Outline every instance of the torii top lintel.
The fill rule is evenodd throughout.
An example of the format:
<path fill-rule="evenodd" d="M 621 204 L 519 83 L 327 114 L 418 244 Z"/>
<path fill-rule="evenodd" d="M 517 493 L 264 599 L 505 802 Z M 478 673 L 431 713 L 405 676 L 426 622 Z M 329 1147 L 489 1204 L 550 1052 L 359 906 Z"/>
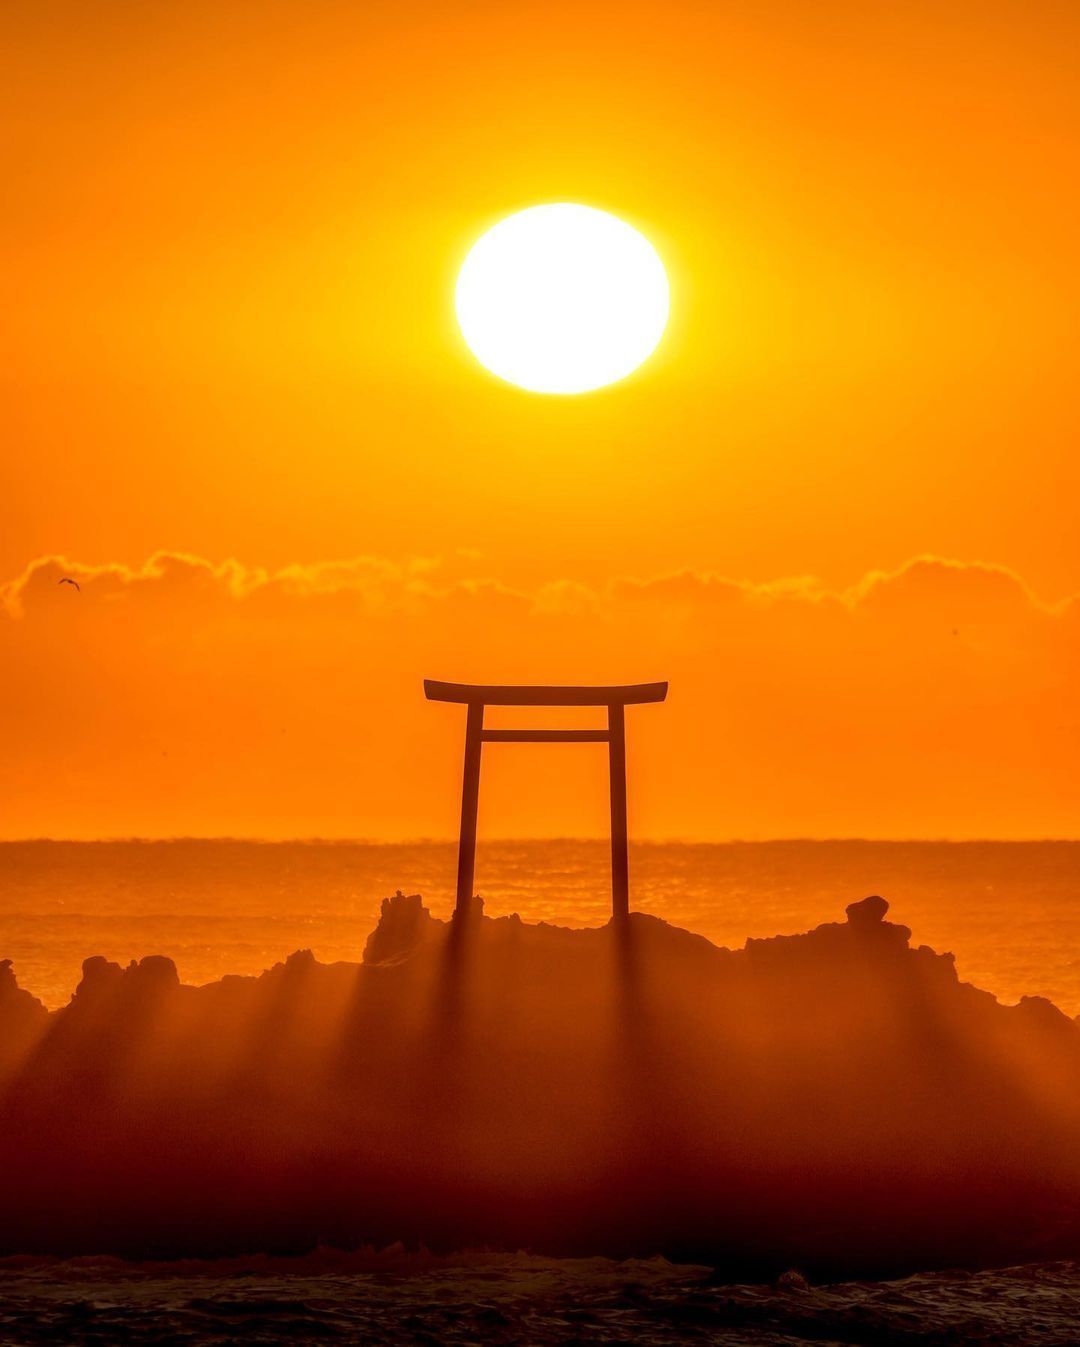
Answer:
<path fill-rule="evenodd" d="M 590 686 L 482 685 L 450 683 L 427 679 L 424 683 L 425 693 L 429 700 L 475 705 L 544 706 L 612 706 L 664 702 L 669 687 L 667 681 L 632 685 Z"/>

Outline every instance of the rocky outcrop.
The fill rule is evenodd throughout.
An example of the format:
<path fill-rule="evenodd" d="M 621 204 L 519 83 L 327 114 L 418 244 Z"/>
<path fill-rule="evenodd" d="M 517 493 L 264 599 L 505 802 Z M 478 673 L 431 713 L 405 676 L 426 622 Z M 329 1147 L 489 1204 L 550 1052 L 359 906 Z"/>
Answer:
<path fill-rule="evenodd" d="M 406 895 L 399 890 L 393 897 L 382 899 L 379 923 L 366 941 L 362 960 L 366 964 L 388 963 L 408 957 L 420 945 L 437 935 L 440 924 L 434 921 L 419 894 Z"/>
<path fill-rule="evenodd" d="M 757 1269 L 879 1270 L 1080 1253 L 1080 1027 L 1038 997 L 1010 1007 L 959 981 L 952 956 L 917 946 L 878 895 L 849 904 L 844 921 L 727 950 L 644 914 L 598 929 L 576 930 L 484 917 L 480 905 L 462 922 L 435 921 L 417 894 L 388 897 L 359 964 L 323 965 L 303 950 L 256 978 L 229 977 L 199 989 L 181 985 L 170 960 L 151 957 L 125 967 L 89 958 L 71 1004 L 51 1016 L 16 986 L 9 967 L 0 964 L 0 1041 L 17 1045 L 0 1060 L 0 1164 L 5 1174 L 5 1249 L 172 1254 L 304 1248 L 320 1240 L 344 1244 L 401 1239 L 434 1247 L 501 1244 L 568 1253 L 664 1253 Z"/>
<path fill-rule="evenodd" d="M 2 959 L 0 963 L 0 1078 L 13 1070 L 25 1059 L 46 1029 L 49 1019 L 49 1013 L 43 1004 L 30 993 L 18 986 L 11 959 Z"/>

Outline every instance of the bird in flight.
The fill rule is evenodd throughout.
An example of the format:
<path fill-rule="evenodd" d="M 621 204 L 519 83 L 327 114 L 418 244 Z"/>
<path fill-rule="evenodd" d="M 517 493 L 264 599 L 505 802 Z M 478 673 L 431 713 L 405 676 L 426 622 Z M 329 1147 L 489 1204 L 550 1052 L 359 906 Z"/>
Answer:
<path fill-rule="evenodd" d="M 58 582 L 59 585 L 67 584 L 73 586 L 77 592 L 81 592 L 81 588 L 77 581 L 70 577 L 64 576 Z"/>

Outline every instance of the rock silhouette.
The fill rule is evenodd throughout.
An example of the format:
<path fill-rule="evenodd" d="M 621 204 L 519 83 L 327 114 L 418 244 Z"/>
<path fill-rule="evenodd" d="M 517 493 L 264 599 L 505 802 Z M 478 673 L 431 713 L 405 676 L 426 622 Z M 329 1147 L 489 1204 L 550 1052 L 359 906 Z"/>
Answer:
<path fill-rule="evenodd" d="M 113 1253 L 138 1257 L 305 1251 L 320 1243 L 524 1247 L 547 1253 L 661 1254 L 707 1261 L 735 1272 L 869 1273 L 1080 1254 L 1080 1027 L 1039 997 L 1011 1007 L 958 980 L 951 955 L 911 946 L 908 928 L 885 921 L 888 904 L 877 895 L 848 905 L 846 920 L 728 950 L 644 914 L 594 930 L 571 930 L 483 916 L 479 902 L 453 923 L 434 920 L 418 895 L 387 898 L 361 963 L 324 965 L 302 950 L 258 977 L 229 977 L 200 988 L 181 985 L 171 960 L 152 956 L 125 967 L 92 957 L 68 1006 L 51 1014 L 17 986 L 9 964 L 0 963 L 0 1161 L 5 1177 L 0 1252 Z"/>
<path fill-rule="evenodd" d="M 877 895 L 872 895 L 862 900 L 849 904 L 845 910 L 848 922 L 852 925 L 860 928 L 871 927 L 876 923 L 883 922 L 890 906 L 886 900 Z"/>

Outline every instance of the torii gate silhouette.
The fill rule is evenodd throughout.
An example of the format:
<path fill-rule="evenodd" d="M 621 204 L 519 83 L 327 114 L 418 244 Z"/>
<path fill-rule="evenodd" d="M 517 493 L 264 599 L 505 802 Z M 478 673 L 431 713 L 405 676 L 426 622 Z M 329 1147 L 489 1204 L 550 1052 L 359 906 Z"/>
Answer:
<path fill-rule="evenodd" d="M 627 919 L 629 912 L 625 740 L 625 706 L 633 704 L 664 702 L 668 689 L 667 682 L 620 686 L 533 686 L 456 684 L 425 679 L 425 694 L 429 700 L 466 704 L 467 712 L 456 900 L 456 916 L 467 914 L 473 894 L 481 754 L 483 742 L 607 742 L 609 750 L 612 892 L 613 920 Z M 607 706 L 608 729 L 586 730 L 485 730 L 483 726 L 485 705 L 538 706 Z"/>

